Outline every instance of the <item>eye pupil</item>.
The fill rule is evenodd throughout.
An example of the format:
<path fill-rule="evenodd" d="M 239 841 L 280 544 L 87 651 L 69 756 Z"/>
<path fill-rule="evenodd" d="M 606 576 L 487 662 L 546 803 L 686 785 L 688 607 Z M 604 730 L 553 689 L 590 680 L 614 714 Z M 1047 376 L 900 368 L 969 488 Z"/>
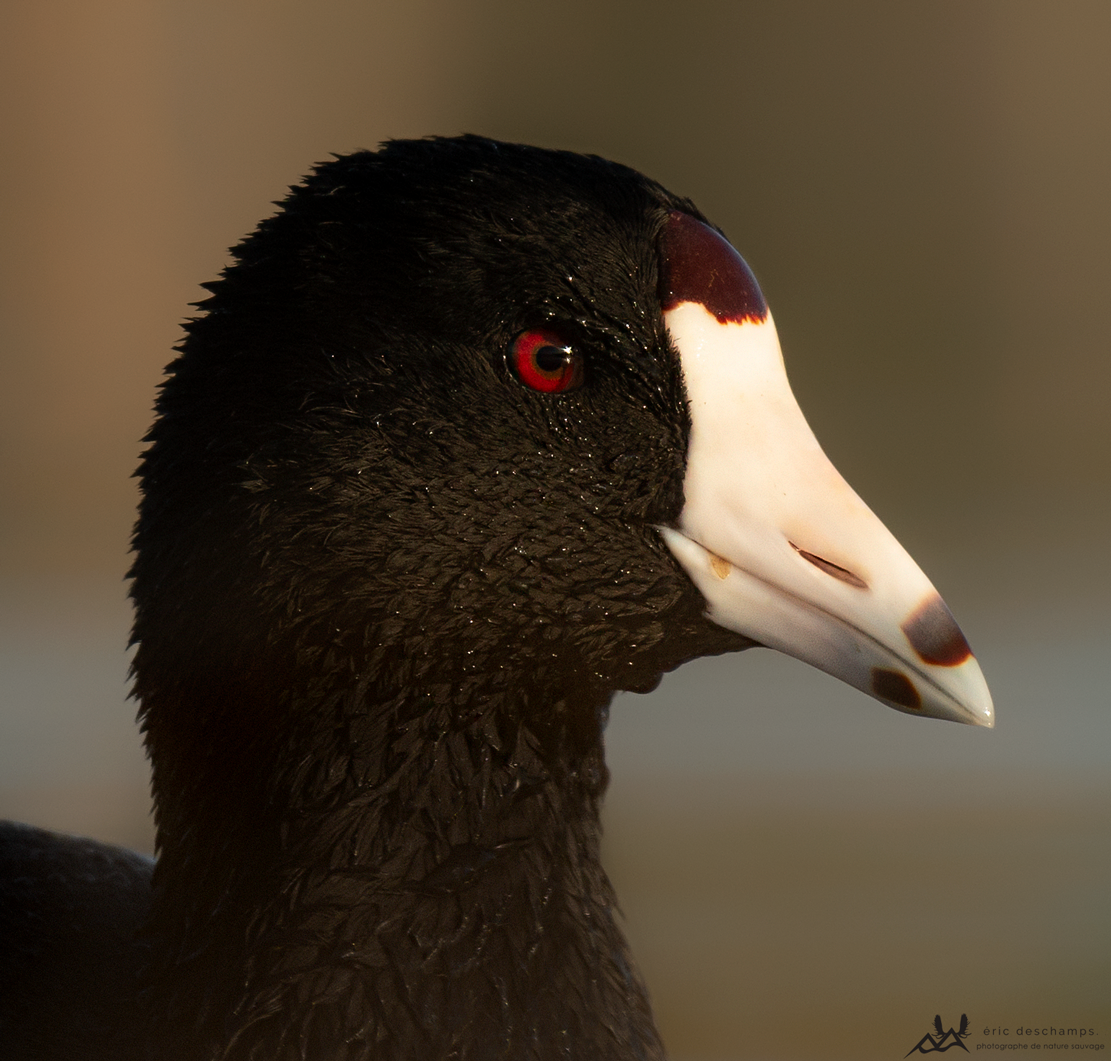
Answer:
<path fill-rule="evenodd" d="M 510 353 L 511 364 L 519 380 L 531 389 L 544 393 L 561 393 L 575 389 L 581 385 L 583 378 L 583 360 L 581 354 L 557 332 L 545 329 L 536 329 L 521 333 L 516 339 Z"/>
<path fill-rule="evenodd" d="M 536 366 L 542 373 L 557 373 L 567 364 L 570 358 L 570 351 L 565 348 L 561 348 L 554 345 L 544 345 L 537 348 L 534 357 Z"/>

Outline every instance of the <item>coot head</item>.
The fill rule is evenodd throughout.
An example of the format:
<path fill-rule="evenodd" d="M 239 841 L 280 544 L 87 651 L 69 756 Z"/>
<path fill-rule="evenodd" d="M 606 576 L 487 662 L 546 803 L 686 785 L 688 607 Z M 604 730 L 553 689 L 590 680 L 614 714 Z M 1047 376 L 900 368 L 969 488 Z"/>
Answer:
<path fill-rule="evenodd" d="M 770 644 L 833 672 L 903 711 L 990 723 L 991 703 L 963 639 L 924 576 L 827 463 L 790 396 L 770 315 L 750 270 L 694 205 L 627 168 L 601 159 L 468 137 L 396 143 L 322 164 L 237 250 L 171 365 L 142 467 L 143 501 L 135 538 L 136 688 L 153 769 L 159 843 L 147 1008 L 176 1033 L 161 1048 L 224 1057 L 655 1057 L 660 1050 L 643 989 L 626 952 L 598 854 L 598 804 L 607 781 L 601 736 L 613 692 L 650 689 L 664 672 L 696 656 Z"/>

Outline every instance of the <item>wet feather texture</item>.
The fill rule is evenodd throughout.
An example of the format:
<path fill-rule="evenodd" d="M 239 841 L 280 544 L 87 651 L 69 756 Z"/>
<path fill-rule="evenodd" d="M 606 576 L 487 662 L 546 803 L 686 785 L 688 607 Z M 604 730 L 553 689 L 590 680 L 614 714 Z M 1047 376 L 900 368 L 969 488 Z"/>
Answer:
<path fill-rule="evenodd" d="M 601 732 L 613 690 L 648 686 L 689 656 L 747 643 L 702 619 L 702 601 L 652 529 L 678 515 L 688 423 L 680 376 L 655 299 L 658 230 L 677 201 L 626 168 L 594 159 L 465 139 L 397 144 L 323 165 L 244 246 L 196 320 L 164 390 L 143 471 L 146 493 L 136 537 L 137 687 L 154 768 L 160 848 L 150 929 L 156 945 L 147 1005 L 206 1057 L 654 1057 L 662 1051 L 617 923 L 614 898 L 598 859 L 598 806 L 606 781 Z M 536 394 L 514 378 L 505 357 L 518 333 L 554 326 L 583 352 L 589 384 L 567 395 Z"/>

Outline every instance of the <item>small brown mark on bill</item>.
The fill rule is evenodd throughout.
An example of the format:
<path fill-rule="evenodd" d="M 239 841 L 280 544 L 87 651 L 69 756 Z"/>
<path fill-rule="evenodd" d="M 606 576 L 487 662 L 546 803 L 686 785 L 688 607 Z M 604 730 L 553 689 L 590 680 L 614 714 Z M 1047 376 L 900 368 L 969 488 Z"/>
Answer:
<path fill-rule="evenodd" d="M 921 697 L 914 685 L 903 673 L 892 669 L 873 667 L 871 673 L 873 693 L 878 697 L 912 711 L 920 711 L 922 707 Z"/>
<path fill-rule="evenodd" d="M 966 639 L 940 596 L 935 594 L 916 609 L 903 624 L 901 628 L 911 646 L 922 660 L 930 664 L 948 667 L 957 666 L 965 662 L 972 654 Z"/>
<path fill-rule="evenodd" d="M 710 565 L 715 575 L 722 580 L 726 579 L 732 570 L 732 565 L 725 559 L 713 553 L 709 553 L 710 559 Z"/>
<path fill-rule="evenodd" d="M 800 547 L 793 542 L 789 542 L 790 546 L 804 559 L 830 576 L 856 588 L 868 589 L 867 583 L 854 573 Z"/>

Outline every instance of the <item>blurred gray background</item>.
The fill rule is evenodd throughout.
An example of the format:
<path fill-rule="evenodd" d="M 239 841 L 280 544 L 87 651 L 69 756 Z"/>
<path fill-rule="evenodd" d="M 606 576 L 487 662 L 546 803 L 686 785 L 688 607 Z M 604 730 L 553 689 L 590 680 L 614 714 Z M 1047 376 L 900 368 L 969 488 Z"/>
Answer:
<path fill-rule="evenodd" d="M 985 1029 L 1049 1023 L 1095 1027 L 1092 1043 L 1111 1041 L 1111 696 L 1108 692 L 1111 336 L 1111 7 L 1101 0 L 872 2 L 525 2 L 213 0 L 7 0 L 0 21 L 0 814 L 150 849 L 146 770 L 126 688 L 128 610 L 123 579 L 136 490 L 130 477 L 180 322 L 233 245 L 316 160 L 392 138 L 465 131 L 602 154 L 638 168 L 700 203 L 751 263 L 774 310 L 795 391 L 827 453 L 933 578 L 970 637 L 994 692 L 999 722 L 993 733 L 899 716 L 795 662 L 761 651 L 688 665 L 648 697 L 619 698 L 611 722 L 607 855 L 667 1042 L 676 1058 L 901 1058 L 941 1014 L 947 1026 L 968 1012 L 977 1046 L 1001 1040 Z"/>

